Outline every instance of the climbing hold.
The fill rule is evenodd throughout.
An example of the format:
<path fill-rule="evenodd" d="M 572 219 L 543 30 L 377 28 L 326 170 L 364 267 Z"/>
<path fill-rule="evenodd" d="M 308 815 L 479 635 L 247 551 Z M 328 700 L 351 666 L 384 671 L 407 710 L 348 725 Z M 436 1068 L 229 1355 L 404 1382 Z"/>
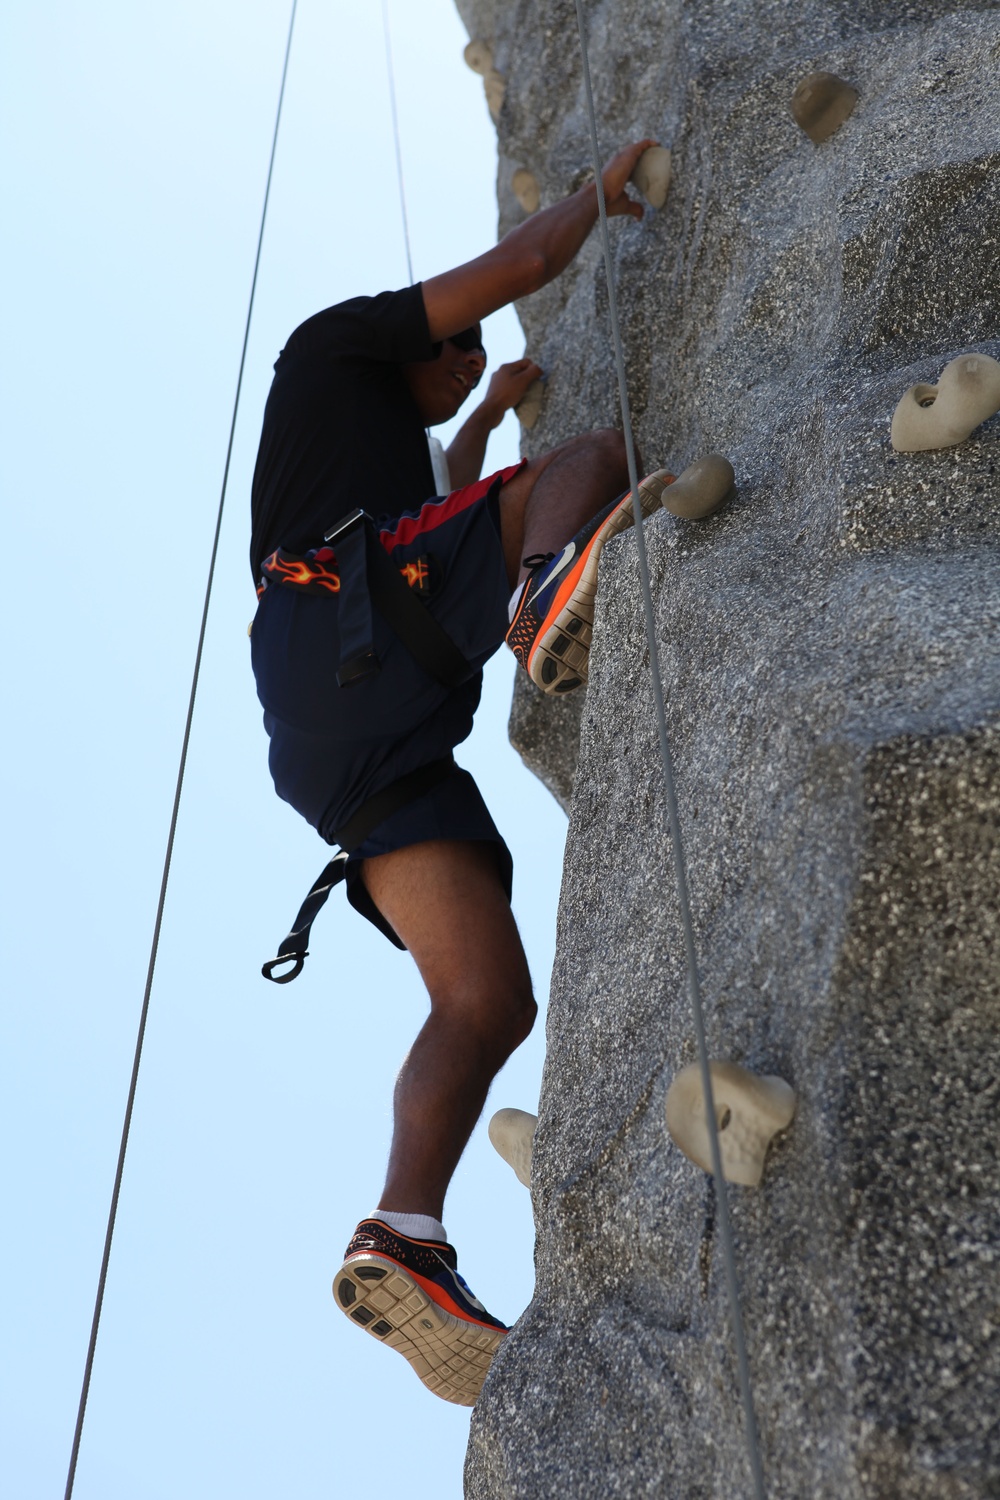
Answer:
<path fill-rule="evenodd" d="M 494 124 L 498 123 L 505 95 L 506 83 L 504 76 L 491 66 L 484 75 L 484 89 L 489 112 Z"/>
<path fill-rule="evenodd" d="M 762 1177 L 765 1154 L 772 1138 L 790 1124 L 797 1104 L 793 1089 L 778 1076 L 758 1076 L 734 1062 L 713 1061 L 709 1064 L 724 1179 L 746 1186 L 756 1186 Z M 668 1130 L 675 1143 L 690 1160 L 707 1172 L 712 1172 L 711 1150 L 700 1067 L 695 1063 L 682 1069 L 674 1078 L 667 1093 L 665 1111 Z"/>
<path fill-rule="evenodd" d="M 475 72 L 485 77 L 492 66 L 493 58 L 492 50 L 488 43 L 481 39 L 477 38 L 470 41 L 465 48 L 463 54 L 466 64 Z"/>
<path fill-rule="evenodd" d="M 521 425 L 526 429 L 532 429 L 537 421 L 543 403 L 545 383 L 544 379 L 540 377 L 529 386 L 524 396 L 515 409 L 515 413 Z"/>
<path fill-rule="evenodd" d="M 661 208 L 665 202 L 671 181 L 672 172 L 671 152 L 662 146 L 653 146 L 646 149 L 639 158 L 630 180 L 655 210 Z"/>
<path fill-rule="evenodd" d="M 674 515 L 687 519 L 703 519 L 716 510 L 732 489 L 735 482 L 735 473 L 730 463 L 721 454 L 711 454 L 686 468 L 677 479 L 664 490 L 661 499 L 664 508 Z"/>
<path fill-rule="evenodd" d="M 513 1169 L 519 1180 L 530 1189 L 531 1183 L 531 1166 L 533 1137 L 537 1126 L 537 1116 L 518 1109 L 507 1108 L 497 1111 L 491 1118 L 488 1128 L 489 1137 L 496 1150 Z"/>
<path fill-rule="evenodd" d="M 814 72 L 803 78 L 797 86 L 792 96 L 791 111 L 796 122 L 815 144 L 820 144 L 833 135 L 848 118 L 856 106 L 859 96 L 856 90 L 842 78 L 827 72 Z"/>
<path fill-rule="evenodd" d="M 464 60 L 471 69 L 483 77 L 485 93 L 489 112 L 494 123 L 498 122 L 506 87 L 504 76 L 493 67 L 493 51 L 489 44 L 480 38 L 475 38 L 468 43 L 464 50 Z"/>
<path fill-rule="evenodd" d="M 936 385 L 918 384 L 909 388 L 896 407 L 891 423 L 891 441 L 894 450 L 910 452 L 951 447 L 966 440 L 974 429 L 1000 409 L 1000 363 L 985 354 L 973 353 L 957 357 L 946 365 Z"/>
<path fill-rule="evenodd" d="M 515 196 L 526 213 L 531 214 L 537 210 L 540 204 L 540 191 L 538 183 L 533 173 L 526 169 L 520 168 L 514 172 L 511 181 L 511 186 Z"/>

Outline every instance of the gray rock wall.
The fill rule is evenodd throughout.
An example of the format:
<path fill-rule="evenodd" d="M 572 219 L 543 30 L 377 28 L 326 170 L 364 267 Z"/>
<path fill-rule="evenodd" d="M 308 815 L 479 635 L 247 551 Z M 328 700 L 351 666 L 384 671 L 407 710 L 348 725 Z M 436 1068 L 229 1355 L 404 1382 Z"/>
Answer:
<path fill-rule="evenodd" d="M 800 1110 L 758 1190 L 729 1189 L 769 1496 L 835 1499 L 1000 1497 L 1000 662 L 997 655 L 1000 417 L 950 451 L 894 454 L 888 424 L 899 395 L 967 349 L 1000 356 L 1000 18 L 996 6 L 759 0 L 610 0 L 586 5 L 603 143 L 654 134 L 675 150 L 675 183 L 664 211 L 611 227 L 637 437 L 647 464 L 680 468 L 713 448 L 729 455 L 739 477 L 736 498 L 707 523 L 653 517 L 646 529 L 712 1053 L 785 1078 L 799 1091 Z M 511 723 L 525 758 L 571 807 L 533 1188 L 538 1235 L 536 1296 L 498 1356 L 473 1418 L 465 1492 L 476 1500 L 609 1496 L 732 1497 L 751 1493 L 710 1183 L 673 1148 L 662 1122 L 666 1087 L 694 1050 L 665 822 L 633 537 L 606 549 L 589 689 L 577 706 L 520 689 Z M 458 0 L 470 34 L 487 38 L 509 83 L 499 122 L 501 231 L 521 216 L 508 179 L 522 165 L 538 176 L 544 206 L 584 179 L 590 160 L 572 0 Z M 576 431 L 619 420 L 602 268 L 595 235 L 568 274 L 519 308 L 531 351 L 551 374 L 545 404 L 526 451 L 540 451 Z M 817 67 L 844 75 L 862 95 L 852 119 L 819 148 L 795 126 L 787 105 L 796 82 Z"/>

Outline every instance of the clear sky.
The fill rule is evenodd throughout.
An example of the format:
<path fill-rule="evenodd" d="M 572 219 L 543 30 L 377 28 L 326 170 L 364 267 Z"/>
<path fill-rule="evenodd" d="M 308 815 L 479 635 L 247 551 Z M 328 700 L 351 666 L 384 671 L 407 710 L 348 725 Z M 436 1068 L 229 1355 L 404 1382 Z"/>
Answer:
<path fill-rule="evenodd" d="M 42 0 L 2 10 L 0 52 L 4 232 L 1 486 L 7 543 L 3 1049 L 0 1089 L 4 1144 L 0 1406 L 0 1493 L 12 1500 L 47 1500 L 63 1492 L 140 1006 L 235 384 L 290 4 L 283 0 L 178 0 L 160 7 L 118 0 Z M 272 362 L 292 327 L 325 304 L 406 282 L 378 0 L 300 0 L 212 610 L 134 1122 L 76 1487 L 79 1500 L 209 1500 L 338 1496 L 374 1479 L 413 1498 L 459 1496 L 469 1414 L 427 1394 L 404 1361 L 354 1330 L 334 1307 L 329 1285 L 355 1221 L 375 1204 L 386 1154 L 393 1075 L 426 1010 L 413 966 L 335 897 L 317 923 L 305 975 L 285 989 L 259 977 L 329 851 L 272 792 L 245 631 L 256 603 L 247 561 L 249 484 Z M 482 250 L 495 238 L 495 143 L 479 80 L 461 61 L 466 36 L 450 0 L 391 1 L 415 275 L 433 274 Z M 565 818 L 505 743 L 513 665 L 506 653 L 492 663 L 476 732 L 458 757 L 475 772 L 516 858 L 515 901 L 541 1002 L 547 993 Z M 528 1195 L 489 1146 L 483 1122 L 467 1151 L 445 1213 L 464 1273 L 491 1311 L 512 1321 L 531 1298 L 533 1229 Z M 545 1019 L 496 1084 L 489 1106 L 536 1107 Z M 509 311 L 486 324 L 490 363 L 522 354 L 520 329 Z M 515 457 L 519 430 L 511 415 L 490 446 L 491 468 Z"/>

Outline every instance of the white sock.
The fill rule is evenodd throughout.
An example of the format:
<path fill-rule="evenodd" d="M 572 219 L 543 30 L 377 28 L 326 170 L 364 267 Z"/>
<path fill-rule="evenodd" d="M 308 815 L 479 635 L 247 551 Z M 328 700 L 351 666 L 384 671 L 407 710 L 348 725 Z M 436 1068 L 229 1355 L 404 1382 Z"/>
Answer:
<path fill-rule="evenodd" d="M 508 620 L 511 625 L 524 590 L 525 584 L 523 581 L 515 590 L 511 597 L 508 610 Z"/>
<path fill-rule="evenodd" d="M 437 1241 L 447 1244 L 447 1234 L 442 1223 L 434 1217 L 427 1215 L 386 1211 L 377 1209 L 366 1217 L 386 1224 L 391 1228 L 411 1238 Z"/>

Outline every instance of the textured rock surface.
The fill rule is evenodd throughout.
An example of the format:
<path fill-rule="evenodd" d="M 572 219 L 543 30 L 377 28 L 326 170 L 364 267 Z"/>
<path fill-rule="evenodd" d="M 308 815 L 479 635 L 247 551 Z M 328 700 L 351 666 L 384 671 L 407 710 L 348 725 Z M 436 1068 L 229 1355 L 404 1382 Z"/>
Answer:
<path fill-rule="evenodd" d="M 788 1079 L 800 1098 L 794 1127 L 772 1149 L 761 1189 L 730 1192 L 769 1496 L 959 1500 L 1000 1495 L 1000 669 L 997 655 L 1000 417 L 949 451 L 894 454 L 888 424 L 900 394 L 967 349 L 1000 356 L 1000 15 L 994 7 L 841 0 L 607 0 L 586 5 L 603 143 L 651 133 L 674 150 L 674 185 L 662 212 L 611 226 L 637 436 L 648 461 L 680 468 L 710 449 L 727 453 L 739 476 L 736 498 L 704 524 L 655 516 L 646 529 L 712 1053 Z M 587 699 L 553 706 L 522 688 L 511 716 L 516 744 L 557 796 L 573 793 L 534 1172 L 538 1277 L 536 1297 L 498 1356 L 473 1418 L 466 1491 L 475 1500 L 608 1496 L 731 1497 L 750 1493 L 710 1183 L 668 1142 L 662 1105 L 672 1074 L 694 1056 L 658 764 L 633 538 L 624 537 L 605 552 Z M 584 179 L 590 163 L 572 2 L 458 0 L 470 34 L 488 38 L 508 86 L 499 120 L 501 229 L 522 215 L 507 186 L 516 165 L 535 173 L 545 205 Z M 567 275 L 520 308 L 530 349 L 550 376 L 529 452 L 618 417 L 605 292 L 596 235 Z M 795 126 L 788 104 L 797 81 L 819 68 L 849 79 L 861 100 L 839 132 L 818 148 Z"/>

